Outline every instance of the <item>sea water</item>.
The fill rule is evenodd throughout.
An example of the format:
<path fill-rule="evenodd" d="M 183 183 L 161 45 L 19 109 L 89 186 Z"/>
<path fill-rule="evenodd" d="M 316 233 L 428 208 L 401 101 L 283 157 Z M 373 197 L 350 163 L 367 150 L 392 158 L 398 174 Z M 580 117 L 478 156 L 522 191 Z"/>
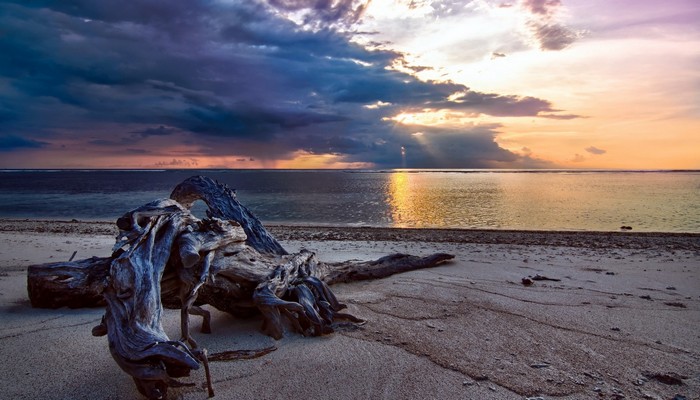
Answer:
<path fill-rule="evenodd" d="M 479 228 L 502 229 L 613 231 L 629 225 L 634 231 L 675 232 L 700 232 L 700 171 L 592 171 L 570 170 L 354 170 L 346 171 L 324 170 L 11 170 L 0 171 L 0 217 L 6 218 L 111 220 L 134 208 L 156 199 L 168 197 L 171 191 L 179 182 L 193 175 L 204 175 L 226 184 L 236 191 L 239 200 L 265 223 L 426 228 Z M 204 208 L 201 204 L 194 211 L 202 216 Z"/>

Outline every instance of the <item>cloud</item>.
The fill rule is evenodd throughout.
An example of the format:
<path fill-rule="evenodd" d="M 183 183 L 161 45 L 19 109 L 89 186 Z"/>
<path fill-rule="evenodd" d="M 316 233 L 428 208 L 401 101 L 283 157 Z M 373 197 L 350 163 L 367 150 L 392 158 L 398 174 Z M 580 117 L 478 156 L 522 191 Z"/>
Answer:
<path fill-rule="evenodd" d="M 573 114 L 559 114 L 543 113 L 539 113 L 538 116 L 539 117 L 550 119 L 563 120 L 568 120 L 580 118 L 587 118 L 584 116 Z M 559 110 L 553 110 L 556 111 L 561 111 Z"/>
<path fill-rule="evenodd" d="M 126 143 L 126 141 L 119 141 L 103 139 L 93 139 L 87 141 L 87 144 L 98 146 L 104 146 L 111 147 Z"/>
<path fill-rule="evenodd" d="M 36 149 L 44 147 L 48 145 L 49 143 L 44 142 L 30 139 L 26 139 L 19 136 L 11 135 L 5 136 L 0 136 L 0 152 L 5 152 L 12 151 L 18 149 Z"/>
<path fill-rule="evenodd" d="M 173 167 L 190 168 L 199 166 L 198 160 L 194 159 L 184 160 L 186 159 L 173 159 L 168 162 L 159 162 L 155 163 L 155 167 Z"/>
<path fill-rule="evenodd" d="M 559 111 L 552 108 L 552 104 L 548 101 L 530 96 L 523 97 L 510 95 L 502 95 L 494 93 L 486 93 L 470 91 L 465 86 L 455 86 L 450 89 L 454 91 L 449 99 L 444 99 L 428 100 L 422 103 L 422 109 L 428 108 L 486 114 L 494 116 L 538 116 L 555 117 L 558 115 L 550 113 Z"/>
<path fill-rule="evenodd" d="M 563 118 L 549 101 L 540 98 L 474 91 L 453 82 L 426 82 L 389 67 L 405 56 L 398 51 L 369 50 L 350 40 L 348 34 L 336 24 L 347 26 L 362 15 L 366 1 L 287 0 L 206 2 L 174 2 L 163 0 L 132 0 L 128 6 L 108 0 L 75 0 L 58 2 L 39 0 L 31 2 L 9 0 L 0 4 L 0 26 L 13 34 L 0 36 L 0 80 L 9 84 L 0 87 L 0 131 L 10 134 L 0 141 L 3 149 L 40 148 L 50 142 L 61 142 L 66 137 L 99 147 L 102 153 L 141 149 L 155 153 L 154 143 L 191 148 L 191 154 L 232 155 L 265 159 L 284 158 L 308 148 L 317 153 L 330 152 L 351 160 L 389 165 L 390 151 L 374 143 L 382 141 L 402 140 L 395 125 L 382 121 L 399 113 L 428 109 L 492 115 L 497 117 L 540 116 Z M 446 157 L 446 165 L 483 165 L 519 157 L 497 146 L 490 130 L 479 131 L 466 126 L 467 136 L 445 132 L 425 137 L 440 149 L 453 140 L 466 150 L 463 157 Z M 415 150 L 423 165 L 440 165 L 440 158 L 428 163 L 428 154 Z M 292 20 L 301 12 L 302 25 Z M 460 2 L 451 2 L 445 6 L 456 7 Z"/>
<path fill-rule="evenodd" d="M 585 148 L 585 151 L 595 155 L 601 155 L 606 153 L 606 150 L 602 149 L 592 146 Z"/>
<path fill-rule="evenodd" d="M 571 162 L 578 163 L 583 162 L 587 159 L 584 156 L 577 153 L 576 153 L 572 159 L 571 158 Z"/>
<path fill-rule="evenodd" d="M 561 24 L 550 24 L 538 22 L 530 22 L 530 26 L 533 32 L 534 37 L 539 43 L 540 48 L 543 50 L 562 50 L 568 47 L 576 41 L 580 36 L 580 34 Z"/>
<path fill-rule="evenodd" d="M 302 24 L 313 29 L 324 29 L 336 25 L 349 26 L 357 22 L 364 12 L 370 1 L 368 0 L 337 0 L 333 1 L 329 0 L 267 0 L 268 4 L 280 11 L 299 14 Z"/>
<path fill-rule="evenodd" d="M 166 136 L 171 135 L 177 132 L 178 130 L 174 128 L 171 128 L 161 125 L 158 127 L 151 127 L 145 128 L 131 132 L 132 134 L 143 137 L 156 136 Z"/>
<path fill-rule="evenodd" d="M 553 164 L 533 158 L 528 154 L 517 154 L 502 148 L 495 142 L 495 137 L 501 125 L 471 125 L 458 128 L 443 128 L 431 126 L 395 126 L 391 129 L 381 129 L 379 125 L 366 127 L 369 131 L 381 133 L 372 135 L 356 134 L 350 137 L 334 137 L 324 141 L 319 137 L 302 136 L 294 138 L 299 143 L 304 143 L 304 150 L 310 154 L 336 154 L 342 156 L 341 161 L 350 163 L 361 162 L 369 162 L 380 168 L 390 168 L 403 165 L 402 153 L 405 153 L 405 167 L 412 168 L 488 168 L 511 167 L 536 168 L 553 167 Z"/>
<path fill-rule="evenodd" d="M 137 148 L 128 148 L 124 150 L 128 153 L 138 155 L 143 155 L 152 154 L 153 152 L 149 150 L 145 149 Z"/>
<path fill-rule="evenodd" d="M 556 11 L 562 4 L 560 0 L 523 0 L 521 4 L 526 9 L 530 11 L 531 13 L 546 16 L 552 16 Z"/>
<path fill-rule="evenodd" d="M 423 128 L 423 135 L 412 140 L 407 138 L 403 140 L 406 154 L 406 166 L 413 168 L 490 168 L 501 164 L 511 164 L 518 161 L 519 156 L 500 147 L 494 142 L 495 130 L 490 127 L 472 127 L 460 129 L 444 129 L 437 128 L 427 129 Z"/>
<path fill-rule="evenodd" d="M 564 4 L 559 0 L 521 0 L 520 6 L 529 14 L 526 25 L 536 43 L 541 50 L 559 51 L 568 47 L 584 35 L 584 31 L 577 31 L 567 26 L 560 21 L 560 11 Z"/>

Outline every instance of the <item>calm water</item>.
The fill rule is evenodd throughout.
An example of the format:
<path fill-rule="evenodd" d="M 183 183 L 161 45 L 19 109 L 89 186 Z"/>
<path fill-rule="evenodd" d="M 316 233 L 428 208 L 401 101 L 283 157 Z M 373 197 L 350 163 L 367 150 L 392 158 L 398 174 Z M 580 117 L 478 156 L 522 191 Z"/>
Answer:
<path fill-rule="evenodd" d="M 418 227 L 482 228 L 541 230 L 580 230 L 617 231 L 623 225 L 632 226 L 635 231 L 700 232 L 700 171 L 657 172 L 581 171 L 498 171 L 480 170 L 458 171 L 264 171 L 256 170 L 178 171 L 4 171 L 0 172 L 0 217 L 12 218 L 113 219 L 131 209 L 158 198 L 167 197 L 174 186 L 189 176 L 201 174 L 216 179 L 237 190 L 238 199 L 266 223 L 278 223 Z"/>

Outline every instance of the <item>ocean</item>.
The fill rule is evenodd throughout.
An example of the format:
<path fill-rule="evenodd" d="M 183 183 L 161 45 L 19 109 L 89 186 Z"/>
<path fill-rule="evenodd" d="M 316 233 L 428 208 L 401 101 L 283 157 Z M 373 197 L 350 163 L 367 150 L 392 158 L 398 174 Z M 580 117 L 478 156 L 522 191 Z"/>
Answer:
<path fill-rule="evenodd" d="M 623 225 L 642 232 L 700 232 L 700 171 L 592 171 L 570 170 L 287 170 L 1 170 L 0 175 L 0 218 L 112 220 L 129 210 L 156 199 L 165 198 L 178 183 L 193 175 L 204 175 L 226 184 L 236 191 L 239 200 L 265 223 L 278 224 L 428 228 L 461 228 L 586 231 L 619 231 Z M 202 217 L 204 207 L 200 205 L 193 211 Z"/>

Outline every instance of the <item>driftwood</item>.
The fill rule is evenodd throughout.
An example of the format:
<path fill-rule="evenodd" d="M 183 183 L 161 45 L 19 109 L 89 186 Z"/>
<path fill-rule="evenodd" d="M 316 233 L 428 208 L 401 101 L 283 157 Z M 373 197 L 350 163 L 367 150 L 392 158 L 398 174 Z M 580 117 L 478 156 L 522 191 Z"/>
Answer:
<path fill-rule="evenodd" d="M 203 316 L 202 332 L 210 332 L 209 313 L 199 306 L 207 304 L 240 317 L 263 314 L 263 332 L 277 339 L 283 337 L 286 328 L 312 337 L 333 332 L 335 323 L 342 321 L 362 323 L 361 319 L 342 312 L 344 308 L 329 288 L 329 284 L 382 278 L 396 273 L 435 266 L 452 259 L 452 255 L 440 253 L 425 257 L 396 254 L 369 262 L 320 263 L 313 252 L 304 250 L 290 255 L 265 228 L 253 214 L 237 201 L 235 193 L 226 186 L 204 177 L 192 177 L 177 186 L 169 199 L 158 200 L 131 211 L 116 221 L 120 231 L 111 257 L 31 266 L 28 271 L 28 291 L 32 306 L 46 308 L 107 306 L 101 323 L 92 329 L 95 336 L 107 336 L 111 354 L 119 366 L 133 378 L 139 392 L 150 399 L 166 398 L 168 388 L 188 385 L 175 380 L 204 365 L 210 396 L 214 393 L 210 383 L 207 354 L 190 335 L 188 313 Z M 181 338 L 172 341 L 164 332 L 161 323 L 163 307 L 181 309 Z M 189 209 L 196 200 L 203 200 L 208 206 L 207 219 L 201 220 L 190 214 Z"/>

